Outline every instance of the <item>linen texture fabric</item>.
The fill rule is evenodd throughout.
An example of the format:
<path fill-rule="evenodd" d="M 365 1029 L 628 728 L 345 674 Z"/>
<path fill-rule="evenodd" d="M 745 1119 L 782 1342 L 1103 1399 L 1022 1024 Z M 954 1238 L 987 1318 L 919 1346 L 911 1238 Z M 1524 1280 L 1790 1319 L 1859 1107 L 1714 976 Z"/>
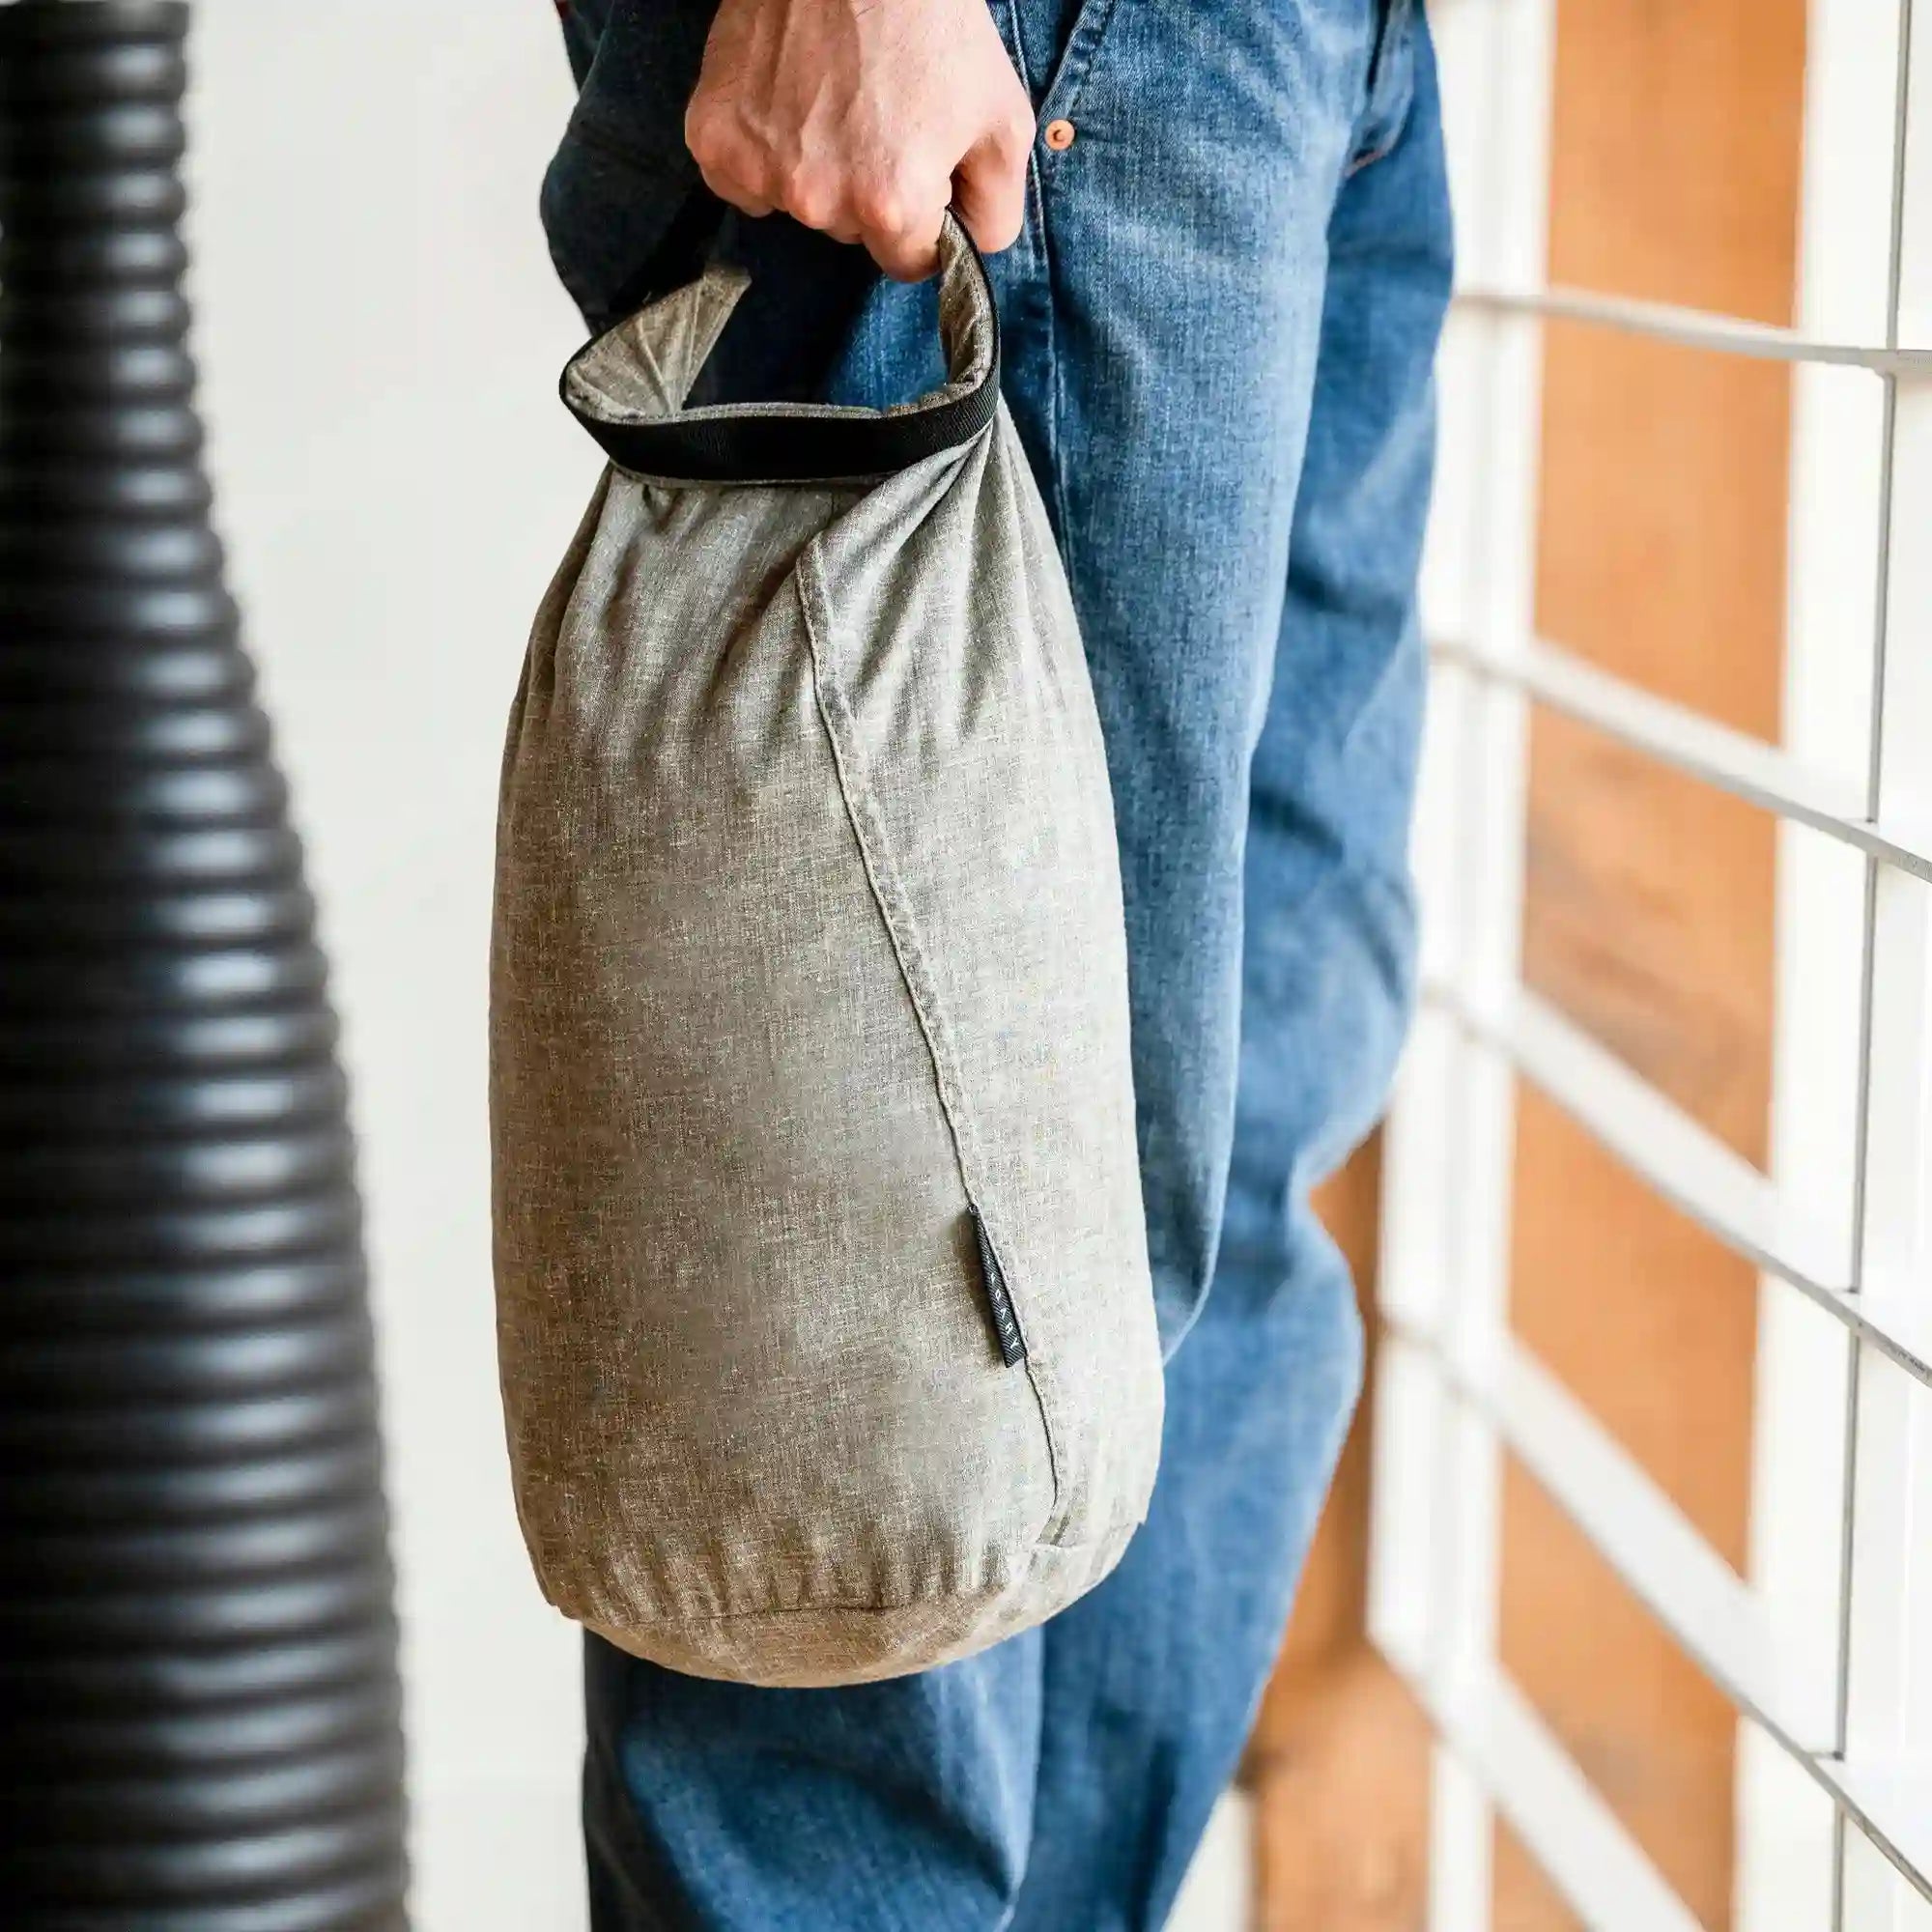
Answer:
<path fill-rule="evenodd" d="M 1162 1379 L 1136 1154 L 1119 857 L 1101 735 L 1065 579 L 1036 485 L 998 390 L 998 323 L 982 264 L 949 218 L 939 286 L 945 385 L 888 412 L 812 405 L 684 407 L 746 278 L 719 266 L 594 340 L 565 370 L 564 400 L 617 461 L 608 469 L 536 618 L 504 751 L 492 956 L 491 1089 L 499 1360 L 518 1510 L 539 1581 L 554 1605 L 630 1653 L 695 1675 L 790 1687 L 855 1683 L 926 1669 L 1044 1620 L 1109 1574 L 1147 1510 L 1161 1439 Z M 812 474 L 873 451 L 912 461 Z"/>

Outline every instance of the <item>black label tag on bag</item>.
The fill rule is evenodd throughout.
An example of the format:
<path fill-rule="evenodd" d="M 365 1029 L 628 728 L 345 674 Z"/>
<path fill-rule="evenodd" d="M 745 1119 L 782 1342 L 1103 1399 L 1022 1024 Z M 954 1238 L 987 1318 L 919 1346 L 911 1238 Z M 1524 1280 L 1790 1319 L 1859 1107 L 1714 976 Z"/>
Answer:
<path fill-rule="evenodd" d="M 969 1212 L 976 1239 L 985 1294 L 1002 1361 L 1009 1367 L 1025 1361 L 1027 1350 L 1004 1271 L 984 1221 L 977 1206 L 969 1203 Z"/>

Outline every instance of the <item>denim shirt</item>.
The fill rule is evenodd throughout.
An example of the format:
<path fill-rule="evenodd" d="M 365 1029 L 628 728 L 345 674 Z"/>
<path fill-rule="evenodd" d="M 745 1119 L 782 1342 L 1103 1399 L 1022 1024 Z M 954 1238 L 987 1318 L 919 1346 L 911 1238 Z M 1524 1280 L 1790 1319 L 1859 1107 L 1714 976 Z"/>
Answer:
<path fill-rule="evenodd" d="M 604 328 L 638 304 L 645 277 L 703 185 L 683 137 L 684 111 L 696 81 L 716 0 L 557 0 L 567 50 L 581 92 L 541 188 L 540 209 L 554 265 L 563 284 L 593 328 Z"/>
<path fill-rule="evenodd" d="M 594 332 L 625 318 L 646 298 L 691 279 L 710 254 L 748 270 L 753 283 L 733 313 L 717 351 L 692 386 L 689 401 L 818 401 L 878 274 L 866 252 L 808 230 L 781 214 L 750 221 L 722 207 L 705 187 L 684 140 L 684 112 L 696 82 L 717 0 L 557 0 L 567 50 L 580 85 L 579 97 L 542 185 L 540 208 L 555 270 Z"/>

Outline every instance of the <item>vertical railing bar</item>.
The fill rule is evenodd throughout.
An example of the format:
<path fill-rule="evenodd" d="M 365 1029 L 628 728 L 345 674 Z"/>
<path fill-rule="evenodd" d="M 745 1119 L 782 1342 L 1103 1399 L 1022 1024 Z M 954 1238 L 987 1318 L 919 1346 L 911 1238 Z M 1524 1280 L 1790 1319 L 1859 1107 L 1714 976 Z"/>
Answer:
<path fill-rule="evenodd" d="M 1900 347 L 1900 322 L 1903 280 L 1907 189 L 1907 154 L 1911 106 L 1911 68 L 1914 0 L 1897 0 L 1897 52 L 1893 106 L 1893 136 L 1885 339 L 1888 350 Z M 1895 390 L 1896 373 L 1888 376 L 1889 388 Z"/>
<path fill-rule="evenodd" d="M 1520 960 L 1525 815 L 1526 705 L 1521 694 L 1485 680 L 1463 680 L 1457 690 L 1461 790 L 1450 976 L 1479 1005 L 1516 980 Z M 1515 1109 L 1513 1073 L 1492 1045 L 1459 1037 L 1451 1096 L 1463 1131 L 1452 1134 L 1451 1268 L 1441 1339 L 1449 1360 L 1463 1365 L 1494 1355 L 1506 1324 Z M 1531 635 L 1536 585 L 1541 336 L 1526 318 L 1497 316 L 1485 332 L 1484 487 L 1473 541 L 1480 561 L 1476 596 L 1483 633 L 1520 646 Z M 1492 0 L 1489 21 L 1495 113 L 1486 159 L 1492 180 L 1489 266 L 1541 274 L 1548 228 L 1552 0 Z M 1463 1389 L 1443 1403 L 1444 1562 L 1444 1612 L 1436 1657 L 1440 1679 L 1452 1695 L 1468 1673 L 1494 1668 L 1501 1570 L 1501 1444 L 1491 1412 Z M 1431 1922 L 1436 1932 L 1468 1932 L 1493 1924 L 1493 1804 L 1452 1752 L 1439 1756 L 1433 1843 L 1445 1864 L 1431 1876 Z"/>
<path fill-rule="evenodd" d="M 1896 376 L 1881 378 L 1883 386 L 1874 623 L 1873 629 L 1869 739 L 1866 777 L 1866 818 L 1877 823 L 1884 772 L 1884 690 L 1889 642 L 1889 616 L 1886 599 L 1891 561 L 1891 520 L 1898 387 Z M 1899 312 L 1899 285 L 1894 268 L 1888 304 L 1888 328 L 1896 333 Z M 1867 855 L 1867 875 L 1875 879 L 1878 861 L 1874 855 Z"/>
<path fill-rule="evenodd" d="M 1850 1709 L 1852 1607 L 1858 1482 L 1858 1451 L 1861 1344 L 1857 1334 L 1847 1331 L 1840 1345 L 1849 1356 L 1842 1419 L 1841 1510 L 1836 1600 L 1836 1640 L 1833 1690 L 1833 1749 L 1841 1757 L 1847 1747 Z M 1854 1166 L 1852 1293 L 1860 1288 L 1873 1001 L 1873 957 L 1875 951 L 1877 861 L 1866 859 L 1863 908 L 1859 1091 Z M 1833 1820 L 1832 1932 L 1848 1932 L 1843 1921 L 1845 1895 L 1846 1816 L 1838 1806 Z"/>
<path fill-rule="evenodd" d="M 1437 1416 L 1439 1438 L 1438 1481 L 1446 1534 L 1437 1548 L 1437 1577 L 1444 1613 L 1431 1647 L 1430 1669 L 1436 1690 L 1453 1694 L 1471 1639 L 1472 1564 L 1476 1556 L 1475 1499 L 1460 1480 L 1472 1420 L 1463 1394 L 1445 1380 Z M 1489 903 L 1490 791 L 1484 781 L 1480 725 L 1481 688 L 1471 681 L 1456 688 L 1452 777 L 1458 837 L 1447 857 L 1455 892 L 1449 970 L 1461 982 L 1482 949 L 1470 927 Z M 1468 1932 L 1459 1917 L 1477 1882 L 1487 1883 L 1488 1852 L 1479 1839 L 1493 1829 L 1493 1807 L 1452 1744 L 1438 1742 L 1432 1780 L 1430 1932 Z M 1453 1171 L 1443 1223 L 1448 1251 L 1447 1291 L 1439 1311 L 1441 1344 L 1454 1357 L 1468 1321 L 1471 1192 L 1485 1182 L 1470 1167 L 1474 1122 L 1470 1085 L 1454 1070 L 1469 1055 L 1467 1040 L 1458 1034 L 1452 1048 L 1452 1075 L 1438 1098 L 1449 1113 L 1444 1147 Z M 1486 319 L 1482 341 L 1481 473 L 1492 477 L 1499 471 L 1507 321 Z M 1493 488 L 1483 491 L 1471 528 L 1473 595 L 1486 609 L 1493 603 L 1498 567 L 1497 506 Z M 1491 0 L 1492 26 L 1501 1 Z M 1444 1909 L 1452 1889 L 1458 1904 Z"/>
<path fill-rule="evenodd" d="M 1875 823 L 1880 813 L 1888 748 L 1887 698 L 1898 384 L 1896 373 L 1886 373 L 1883 384 L 1866 786 L 1866 816 Z M 1854 1134 L 1849 1293 L 1859 1294 L 1864 1288 L 1878 962 L 1880 862 L 1868 854 L 1863 867 L 1857 1084 Z M 1850 1335 L 1844 1411 L 1834 1703 L 1834 1748 L 1842 1758 L 1848 1747 L 1851 1711 L 1857 1526 L 1861 1486 L 1860 1419 L 1863 1350 L 1858 1336 Z M 1885 343 L 1890 349 L 1899 344 L 1904 264 L 1914 0 L 1898 0 L 1885 301 Z M 1834 1812 L 1833 1837 L 1833 1932 L 1849 1932 L 1845 1925 L 1848 1822 L 1841 1805 Z"/>
<path fill-rule="evenodd" d="M 1463 1585 L 1462 1570 L 1468 1553 L 1467 1501 L 1452 1479 L 1462 1417 L 1459 1397 L 1442 1381 L 1431 1424 L 1436 1435 L 1436 1465 L 1432 1481 L 1443 1530 L 1431 1548 L 1430 1595 L 1435 1601 L 1423 1655 L 1428 1690 L 1438 1696 L 1450 1688 L 1462 1634 Z M 1468 1871 L 1489 1820 L 1468 1770 L 1439 1732 L 1431 1751 L 1425 1919 L 1429 1932 L 1464 1932 Z M 1442 873 L 1432 881 L 1434 916 L 1450 921 L 1446 965 L 1460 979 L 1466 961 L 1465 909 L 1472 901 L 1452 887 L 1483 843 L 1472 808 L 1469 692 L 1455 684 L 1434 688 L 1435 702 L 1448 698 L 1454 707 L 1445 740 L 1448 797 L 1456 838 L 1441 854 Z M 1434 1314 L 1445 1345 L 1459 1320 L 1463 1289 L 1463 1188 L 1443 1174 L 1444 1285 Z M 1497 319 L 1484 318 L 1474 374 L 1482 388 L 1476 432 L 1476 475 L 1494 474 L 1497 438 Z M 1492 597 L 1494 492 L 1482 489 L 1471 516 L 1466 598 L 1472 608 L 1486 609 Z M 1460 1039 L 1451 1044 L 1449 1077 L 1422 1102 L 1441 1111 L 1445 1166 L 1460 1166 L 1468 1111 L 1463 1084 L 1454 1073 L 1463 1050 Z M 1475 222 L 1494 223 L 1493 146 L 1486 143 L 1483 160 L 1484 190 L 1467 241 L 1478 247 Z M 1501 0 L 1483 0 L 1483 38 L 1492 40 Z M 1484 75 L 1487 89 L 1501 91 L 1493 67 Z"/>
<path fill-rule="evenodd" d="M 1378 1411 L 1378 1485 L 1390 1484 L 1379 1533 L 1405 1539 L 1376 1551 L 1374 1580 L 1379 1642 L 1419 1677 L 1425 1702 L 1442 1697 L 1463 1640 L 1474 1497 L 1453 1478 L 1471 1425 L 1437 1373 L 1397 1347 L 1383 1354 Z M 1457 1322 L 1468 1243 L 1463 1189 L 1474 1171 L 1463 1153 L 1478 1108 L 1462 1074 L 1467 1052 L 1452 1035 L 1419 1029 L 1397 1092 L 1384 1181 L 1384 1265 L 1378 1294 L 1386 1311 L 1406 1305 L 1444 1339 Z M 1459 671 L 1432 676 L 1429 781 L 1437 792 L 1438 838 L 1421 818 L 1416 851 L 1425 918 L 1452 974 L 1467 965 L 1471 891 L 1484 855 L 1473 683 Z M 1426 1909 L 1431 1932 L 1481 1932 L 1488 1917 L 1489 1807 L 1452 1745 L 1438 1734 L 1431 1751 Z M 1464 336 L 1473 404 L 1453 451 L 1469 496 L 1469 525 L 1456 563 L 1457 596 L 1472 608 L 1496 603 L 1497 476 L 1503 416 L 1503 323 L 1486 316 Z M 1476 0 L 1453 31 L 1463 78 L 1492 111 L 1472 116 L 1473 143 L 1453 154 L 1474 180 L 1458 179 L 1468 213 L 1464 249 L 1480 255 L 1503 220 L 1510 187 L 1492 133 L 1508 89 L 1507 0 Z M 1418 1216 L 1431 1245 L 1418 1247 Z M 1455 61 L 1446 30 L 1442 52 Z M 1396 1594 L 1406 1584 L 1414 1605 Z"/>
<path fill-rule="evenodd" d="M 1856 1297 L 1862 1289 L 1874 1037 L 1879 861 L 1869 855 L 1863 860 L 1859 1008 L 1848 1294 Z M 1841 1501 L 1833 1695 L 1833 1749 L 1842 1757 L 1848 1743 L 1856 1525 L 1859 1484 L 1858 1455 L 1862 1343 L 1857 1334 L 1847 1329 L 1841 1343 L 1848 1355 L 1842 1420 Z M 1888 377 L 1883 433 L 1880 528 L 1871 715 L 1870 802 L 1876 810 L 1883 729 L 1884 644 L 1887 630 L 1886 584 L 1889 548 L 1891 440 L 1895 382 Z M 1847 1824 L 1843 1808 L 1836 1807 L 1833 1821 L 1832 1932 L 1844 1932 L 1846 1841 Z"/>

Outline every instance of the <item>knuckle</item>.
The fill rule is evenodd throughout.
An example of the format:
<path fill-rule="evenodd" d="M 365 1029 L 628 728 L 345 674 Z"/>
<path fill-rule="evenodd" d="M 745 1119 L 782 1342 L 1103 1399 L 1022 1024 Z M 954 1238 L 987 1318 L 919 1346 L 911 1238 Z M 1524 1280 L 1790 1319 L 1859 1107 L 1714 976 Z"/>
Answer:
<path fill-rule="evenodd" d="M 684 126 L 686 145 L 695 157 L 702 162 L 719 158 L 727 139 L 726 115 L 709 99 L 702 94 L 694 97 L 687 109 Z"/>
<path fill-rule="evenodd" d="M 885 236 L 897 236 L 909 226 L 909 200 L 896 186 L 885 184 L 869 184 L 860 188 L 854 196 L 853 212 L 861 226 L 868 232 Z"/>
<path fill-rule="evenodd" d="M 838 213 L 838 200 L 830 184 L 814 171 L 793 168 L 785 172 L 782 180 L 781 201 L 786 212 L 806 227 L 823 230 L 833 225 Z"/>
<path fill-rule="evenodd" d="M 722 201 L 733 207 L 743 208 L 755 199 L 753 193 L 732 177 L 717 170 L 700 164 L 699 175 L 706 187 Z"/>
<path fill-rule="evenodd" d="M 753 152 L 733 113 L 726 107 L 708 107 L 688 111 L 685 131 L 686 147 L 702 171 L 745 181 L 759 172 Z"/>

